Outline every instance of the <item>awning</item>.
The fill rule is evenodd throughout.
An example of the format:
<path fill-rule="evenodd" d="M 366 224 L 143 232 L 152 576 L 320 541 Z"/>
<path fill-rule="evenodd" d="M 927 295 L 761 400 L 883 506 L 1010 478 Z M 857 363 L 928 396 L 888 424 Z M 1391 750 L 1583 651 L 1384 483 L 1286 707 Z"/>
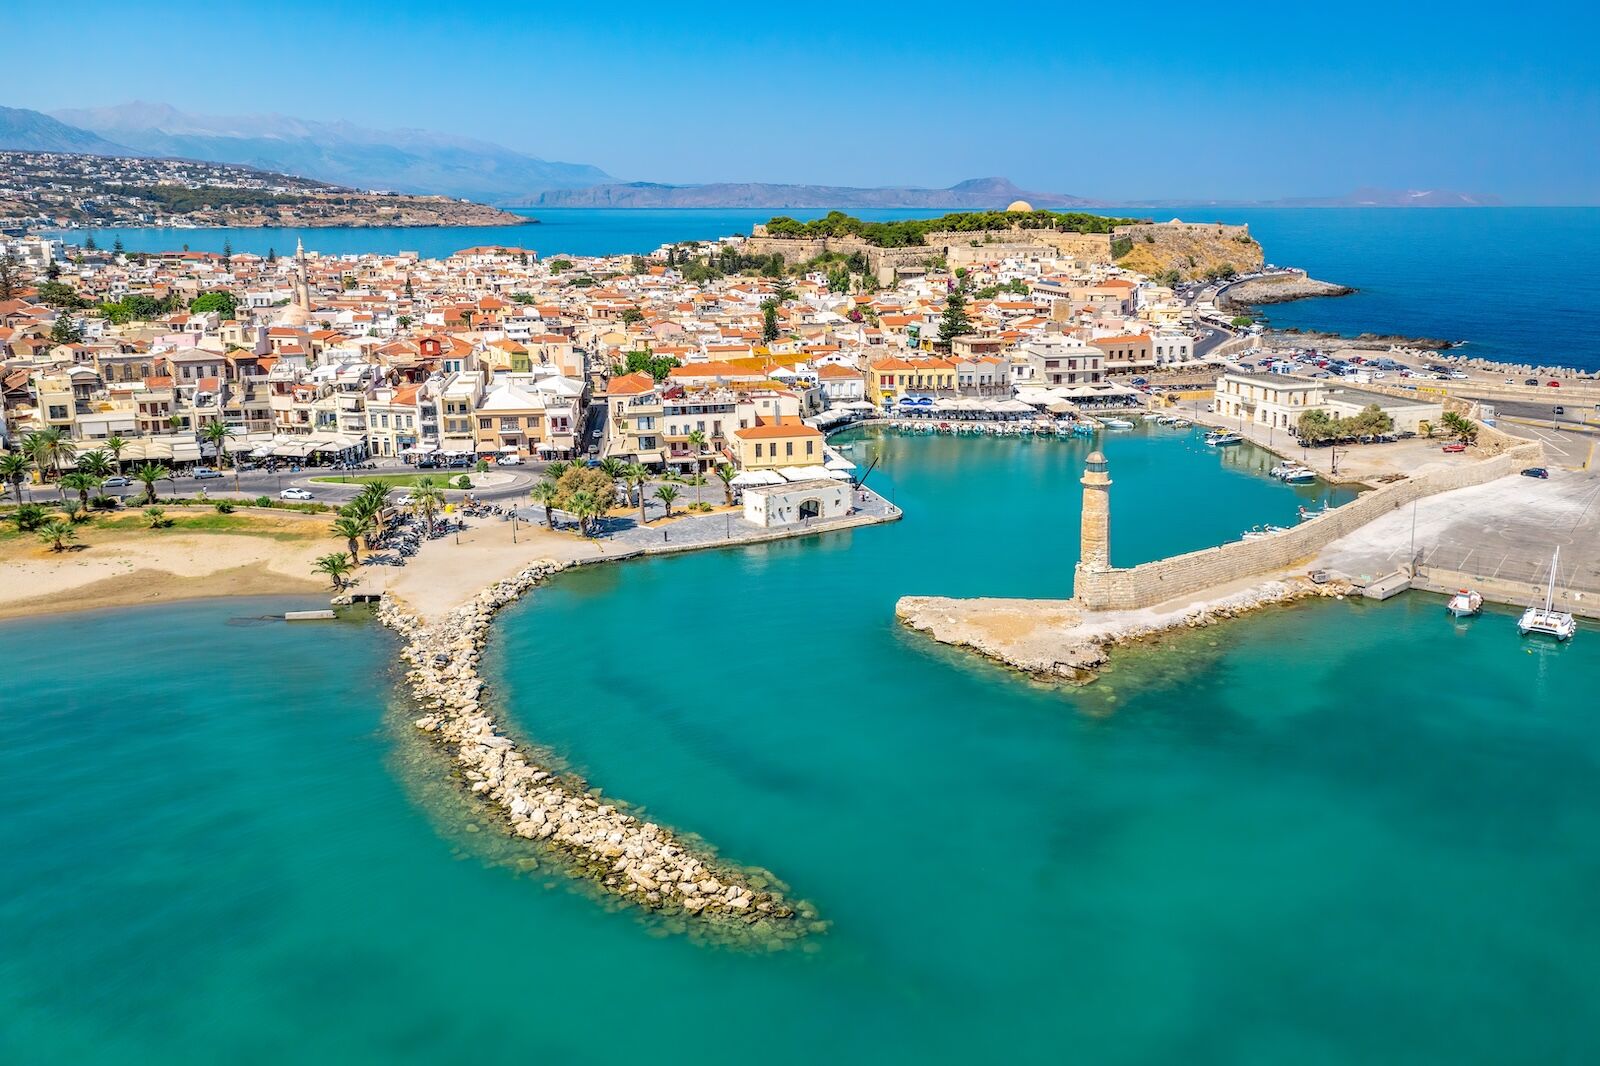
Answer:
<path fill-rule="evenodd" d="M 501 453 L 514 454 L 518 452 L 519 448 L 515 445 L 506 445 L 499 449 Z"/>
<path fill-rule="evenodd" d="M 783 467 L 776 472 L 789 482 L 797 482 L 827 479 L 830 471 L 821 466 L 805 466 L 803 467 Z"/>
<path fill-rule="evenodd" d="M 827 461 L 824 468 L 831 471 L 849 471 L 856 468 L 856 464 L 848 460 L 841 457 L 836 457 Z"/>
<path fill-rule="evenodd" d="M 740 487 L 780 484 L 784 482 L 784 478 L 774 472 L 764 470 L 756 471 L 752 470 L 739 473 L 728 483 L 733 486 Z"/>
<path fill-rule="evenodd" d="M 176 462 L 198 462 L 201 458 L 201 451 L 197 442 L 177 441 L 172 444 L 172 459 Z"/>

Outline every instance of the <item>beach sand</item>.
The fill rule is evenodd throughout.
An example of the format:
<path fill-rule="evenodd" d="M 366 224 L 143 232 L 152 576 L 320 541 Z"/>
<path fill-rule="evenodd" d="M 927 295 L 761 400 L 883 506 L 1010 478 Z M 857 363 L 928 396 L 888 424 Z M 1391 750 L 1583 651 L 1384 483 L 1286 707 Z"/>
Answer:
<path fill-rule="evenodd" d="M 107 525 L 102 518 L 78 527 L 78 538 L 69 551 L 53 552 L 29 533 L 0 540 L 0 618 L 228 595 L 307 594 L 332 590 L 327 580 L 311 572 L 317 557 L 342 548 L 344 543 L 328 535 L 328 516 L 283 513 L 241 516 L 236 530 L 187 530 L 177 526 L 162 531 Z M 209 514 L 203 509 L 168 508 L 169 516 L 181 523 L 185 518 Z"/>

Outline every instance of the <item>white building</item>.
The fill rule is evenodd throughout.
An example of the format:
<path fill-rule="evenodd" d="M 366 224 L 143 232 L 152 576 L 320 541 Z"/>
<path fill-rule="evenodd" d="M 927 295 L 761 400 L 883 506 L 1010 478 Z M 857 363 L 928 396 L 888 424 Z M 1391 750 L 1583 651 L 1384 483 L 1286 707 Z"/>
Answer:
<path fill-rule="evenodd" d="M 851 487 L 850 482 L 820 479 L 769 486 L 750 486 L 743 489 L 744 519 L 757 526 L 767 528 L 797 524 L 809 520 L 843 518 L 851 512 Z"/>

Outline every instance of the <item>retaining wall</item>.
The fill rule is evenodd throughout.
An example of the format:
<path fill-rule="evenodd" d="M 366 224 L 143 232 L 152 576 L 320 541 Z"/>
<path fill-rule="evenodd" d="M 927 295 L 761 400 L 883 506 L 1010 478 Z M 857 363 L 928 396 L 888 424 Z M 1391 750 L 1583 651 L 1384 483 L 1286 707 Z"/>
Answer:
<path fill-rule="evenodd" d="M 1541 460 L 1543 449 L 1540 443 L 1523 443 L 1483 461 L 1429 472 L 1372 491 L 1314 520 L 1260 539 L 1236 542 L 1127 568 L 1093 571 L 1079 567 L 1075 574 L 1074 600 L 1089 610 L 1141 609 L 1233 581 L 1288 568 L 1315 555 L 1333 541 L 1404 505 L 1434 494 L 1481 484 L 1512 474 Z"/>

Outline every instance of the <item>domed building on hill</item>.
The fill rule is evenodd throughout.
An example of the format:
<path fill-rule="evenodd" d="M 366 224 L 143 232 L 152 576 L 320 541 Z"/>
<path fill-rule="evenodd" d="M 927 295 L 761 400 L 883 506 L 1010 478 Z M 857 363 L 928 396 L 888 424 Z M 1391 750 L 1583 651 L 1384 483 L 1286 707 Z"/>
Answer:
<path fill-rule="evenodd" d="M 1005 210 L 1008 212 L 1019 212 L 1032 213 L 1034 209 L 1031 204 L 1024 200 L 1016 200 L 1009 204 Z"/>

